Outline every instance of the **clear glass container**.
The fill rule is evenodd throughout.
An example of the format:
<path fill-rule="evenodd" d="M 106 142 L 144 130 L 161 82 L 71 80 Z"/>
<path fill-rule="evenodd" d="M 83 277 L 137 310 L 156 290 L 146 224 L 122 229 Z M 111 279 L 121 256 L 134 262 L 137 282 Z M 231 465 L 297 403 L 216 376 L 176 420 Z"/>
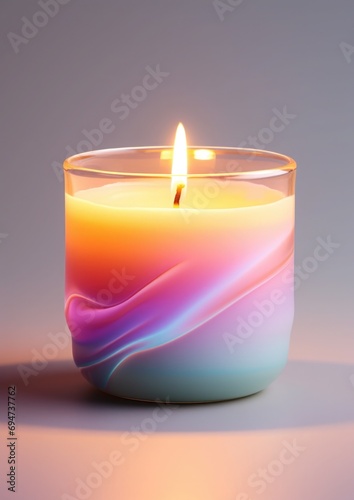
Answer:
<path fill-rule="evenodd" d="M 66 318 L 72 334 L 74 360 L 86 379 L 101 390 L 120 397 L 147 401 L 202 402 L 232 399 L 259 392 L 276 378 L 286 363 L 293 318 L 293 270 L 295 163 L 290 157 L 270 152 L 245 149 L 188 147 L 188 174 L 181 184 L 171 173 L 172 147 L 115 149 L 89 152 L 70 157 L 64 162 L 66 218 Z"/>

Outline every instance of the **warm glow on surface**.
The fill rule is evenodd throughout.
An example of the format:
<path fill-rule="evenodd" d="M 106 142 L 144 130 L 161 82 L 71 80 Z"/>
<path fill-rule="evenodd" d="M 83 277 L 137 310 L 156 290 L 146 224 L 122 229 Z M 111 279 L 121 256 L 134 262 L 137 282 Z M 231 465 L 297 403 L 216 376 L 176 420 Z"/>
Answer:
<path fill-rule="evenodd" d="M 174 194 L 179 186 L 186 188 L 187 180 L 187 142 L 186 137 L 185 130 L 182 124 L 183 123 L 179 123 L 177 128 L 174 146 L 173 155 L 172 170 L 171 189 Z"/>
<path fill-rule="evenodd" d="M 197 160 L 210 160 L 215 159 L 215 153 L 213 150 L 205 149 L 196 149 L 194 152 L 194 158 Z"/>
<path fill-rule="evenodd" d="M 173 151 L 169 150 L 162 150 L 160 154 L 160 159 L 163 160 L 168 160 L 172 159 L 173 153 Z"/>

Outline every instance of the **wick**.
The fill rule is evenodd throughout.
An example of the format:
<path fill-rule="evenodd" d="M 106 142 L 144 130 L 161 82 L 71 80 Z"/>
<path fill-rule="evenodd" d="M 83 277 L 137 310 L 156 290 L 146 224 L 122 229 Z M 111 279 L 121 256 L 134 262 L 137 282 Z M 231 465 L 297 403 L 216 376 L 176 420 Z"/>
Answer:
<path fill-rule="evenodd" d="M 185 186 L 184 184 L 178 184 L 177 187 L 175 196 L 173 206 L 175 207 L 173 208 L 178 208 L 179 206 L 182 190 Z"/>

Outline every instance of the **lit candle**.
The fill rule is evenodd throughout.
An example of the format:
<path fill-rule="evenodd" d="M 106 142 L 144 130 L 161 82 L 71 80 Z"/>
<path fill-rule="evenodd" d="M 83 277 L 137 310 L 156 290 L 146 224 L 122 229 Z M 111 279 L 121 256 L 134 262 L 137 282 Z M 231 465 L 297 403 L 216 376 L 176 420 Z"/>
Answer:
<path fill-rule="evenodd" d="M 102 390 L 123 397 L 144 400 L 166 399 L 183 402 L 224 400 L 255 393 L 267 386 L 280 372 L 286 361 L 293 316 L 293 251 L 295 162 L 286 157 L 268 152 L 254 152 L 251 159 L 248 150 L 187 148 L 184 130 L 180 124 L 177 131 L 174 151 L 159 148 L 107 150 L 78 155 L 65 161 L 66 199 L 66 318 L 73 334 L 74 359 L 87 379 Z"/>

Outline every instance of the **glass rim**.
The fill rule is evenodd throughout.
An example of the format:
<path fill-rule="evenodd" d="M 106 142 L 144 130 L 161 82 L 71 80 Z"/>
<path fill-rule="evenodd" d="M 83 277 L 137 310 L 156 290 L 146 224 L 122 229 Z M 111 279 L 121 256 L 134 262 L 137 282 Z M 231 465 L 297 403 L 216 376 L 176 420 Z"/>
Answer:
<path fill-rule="evenodd" d="M 188 145 L 187 152 L 197 150 L 207 150 L 212 151 L 216 154 L 228 153 L 235 156 L 227 161 L 232 161 L 241 156 L 250 156 L 243 161 L 251 163 L 256 157 L 282 162 L 283 164 L 273 166 L 263 169 L 233 170 L 224 172 L 202 173 L 187 173 L 186 178 L 209 178 L 232 177 L 251 179 L 258 179 L 270 177 L 275 177 L 290 173 L 296 170 L 297 166 L 296 161 L 292 158 L 284 154 L 271 151 L 251 148 L 199 146 Z M 111 169 L 106 170 L 80 165 L 78 162 L 97 157 L 98 161 L 103 158 L 106 153 L 117 154 L 127 152 L 152 152 L 173 151 L 173 146 L 150 146 L 128 147 L 110 148 L 93 150 L 76 154 L 66 158 L 63 163 L 63 168 L 65 172 L 88 174 L 95 174 L 105 176 L 132 178 L 159 178 L 172 179 L 172 173 L 151 172 L 151 173 L 128 171 L 119 171 Z"/>

